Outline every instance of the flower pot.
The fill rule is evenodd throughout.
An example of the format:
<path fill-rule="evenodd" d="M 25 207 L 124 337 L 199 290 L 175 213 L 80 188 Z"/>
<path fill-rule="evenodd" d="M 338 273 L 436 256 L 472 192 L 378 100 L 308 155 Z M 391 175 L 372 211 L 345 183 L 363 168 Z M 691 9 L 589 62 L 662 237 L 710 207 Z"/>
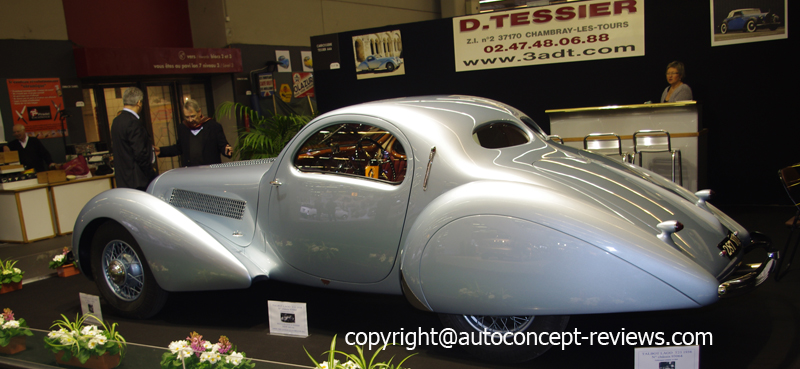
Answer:
<path fill-rule="evenodd" d="M 66 264 L 68 265 L 64 265 L 57 268 L 58 276 L 61 277 L 67 277 L 75 275 L 80 274 L 79 270 L 73 265 L 75 264 Z"/>
<path fill-rule="evenodd" d="M 0 294 L 1 294 L 18 290 L 22 288 L 22 281 L 19 282 L 13 283 L 7 283 L 0 285 Z"/>
<path fill-rule="evenodd" d="M 9 355 L 17 353 L 26 350 L 26 336 L 16 336 L 11 338 L 9 344 L 5 347 L 0 346 L 0 353 Z"/>
<path fill-rule="evenodd" d="M 99 356 L 90 356 L 86 362 L 82 364 L 74 355 L 70 360 L 66 361 L 62 360 L 65 351 L 61 351 L 55 354 L 56 360 L 58 364 L 63 364 L 77 367 L 93 369 L 108 369 L 117 367 L 120 363 L 121 358 L 119 354 L 113 356 L 106 354 Z"/>

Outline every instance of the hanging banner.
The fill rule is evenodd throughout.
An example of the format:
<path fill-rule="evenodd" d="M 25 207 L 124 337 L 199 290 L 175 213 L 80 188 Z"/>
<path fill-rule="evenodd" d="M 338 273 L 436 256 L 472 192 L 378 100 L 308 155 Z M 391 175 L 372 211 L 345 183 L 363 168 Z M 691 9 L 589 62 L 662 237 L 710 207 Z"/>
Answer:
<path fill-rule="evenodd" d="M 303 98 L 307 96 L 314 97 L 314 88 L 313 73 L 302 73 L 298 72 L 292 74 L 293 86 L 293 93 L 295 98 Z"/>
<path fill-rule="evenodd" d="M 453 18 L 456 72 L 594 60 L 641 56 L 645 55 L 644 22 L 644 0 L 628 0 L 606 1 L 582 1 L 571 6 L 564 4 L 549 6 L 525 8 Z"/>
<path fill-rule="evenodd" d="M 64 108 L 61 86 L 59 78 L 34 78 L 30 79 L 8 79 L 7 83 L 14 124 L 21 124 L 25 126 L 28 135 L 39 138 L 52 138 L 65 136 L 67 131 L 62 130 L 61 113 Z"/>

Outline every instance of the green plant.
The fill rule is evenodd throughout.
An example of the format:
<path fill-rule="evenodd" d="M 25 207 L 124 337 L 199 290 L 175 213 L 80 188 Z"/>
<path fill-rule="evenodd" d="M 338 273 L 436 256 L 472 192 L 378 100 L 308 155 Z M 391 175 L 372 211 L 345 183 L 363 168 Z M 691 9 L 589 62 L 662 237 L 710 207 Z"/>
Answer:
<path fill-rule="evenodd" d="M 66 264 L 68 261 L 71 262 L 67 256 L 70 251 L 70 247 L 64 247 L 61 254 L 55 255 L 53 259 L 49 263 L 48 267 L 51 269 L 56 269 Z"/>
<path fill-rule="evenodd" d="M 12 337 L 19 336 L 32 336 L 33 334 L 28 328 L 25 319 L 14 320 L 14 315 L 11 309 L 6 308 L 0 316 L 0 347 L 8 346 Z"/>
<path fill-rule="evenodd" d="M 195 332 L 191 332 L 189 336 L 184 340 L 174 341 L 170 343 L 169 348 L 170 352 L 163 353 L 160 365 L 162 369 L 251 369 L 256 365 L 246 358 L 245 352 L 236 352 L 236 347 L 232 345 L 226 336 L 221 336 L 218 343 L 212 344 L 208 341 L 203 340 L 203 336 Z"/>
<path fill-rule="evenodd" d="M 388 344 L 386 344 L 376 350 L 368 362 L 366 359 L 362 347 L 355 346 L 357 354 L 348 354 L 344 352 L 335 350 L 336 342 L 336 334 L 332 340 L 330 349 L 322 354 L 327 354 L 327 360 L 319 364 L 304 347 L 306 353 L 314 364 L 316 369 L 376 369 L 380 368 L 395 369 L 402 369 L 402 364 L 416 353 L 410 355 L 401 360 L 395 367 L 392 363 L 394 356 L 387 362 L 376 362 L 377 355 L 386 348 Z M 334 358 L 335 354 L 340 354 L 345 356 L 348 361 L 343 364 Z"/>
<path fill-rule="evenodd" d="M 4 262 L 0 259 L 0 284 L 16 283 L 20 282 L 23 278 L 24 273 L 21 269 L 14 267 L 18 260 L 7 260 Z"/>
<path fill-rule="evenodd" d="M 62 360 L 67 361 L 76 356 L 81 363 L 85 363 L 91 356 L 100 356 L 104 354 L 114 355 L 118 354 L 122 357 L 126 348 L 126 340 L 116 331 L 117 323 L 113 323 L 110 327 L 101 322 L 102 329 L 95 325 L 84 325 L 87 318 L 91 316 L 96 319 L 92 314 L 76 315 L 75 321 L 71 321 L 62 313 L 62 320 L 55 321 L 51 328 L 59 328 L 52 331 L 44 338 L 45 346 L 54 353 L 64 352 Z"/>
<path fill-rule="evenodd" d="M 244 160 L 276 157 L 284 147 L 299 130 L 313 118 L 309 116 L 287 115 L 274 114 L 270 112 L 269 116 L 262 115 L 245 105 L 232 102 L 224 102 L 217 108 L 217 118 L 235 116 L 241 119 L 247 117 L 250 121 L 250 131 L 240 130 L 239 139 L 234 149 L 234 155 Z"/>

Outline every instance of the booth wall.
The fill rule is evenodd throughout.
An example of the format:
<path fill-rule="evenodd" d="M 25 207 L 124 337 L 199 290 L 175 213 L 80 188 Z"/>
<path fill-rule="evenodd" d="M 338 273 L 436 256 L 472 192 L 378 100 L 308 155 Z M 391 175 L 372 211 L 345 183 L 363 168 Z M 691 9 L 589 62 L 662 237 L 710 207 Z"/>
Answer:
<path fill-rule="evenodd" d="M 790 204 L 777 175 L 778 169 L 800 161 L 795 142 L 800 131 L 791 114 L 796 78 L 789 52 L 797 44 L 792 38 L 780 40 L 724 46 L 711 47 L 710 7 L 708 2 L 684 1 L 667 2 L 645 1 L 645 56 L 627 58 L 455 73 L 452 18 L 341 33 L 337 34 L 342 68 L 335 70 L 315 70 L 315 82 L 319 108 L 322 112 L 365 101 L 404 96 L 435 94 L 464 94 L 481 96 L 505 102 L 523 110 L 549 132 L 549 118 L 543 111 L 550 109 L 643 103 L 647 101 L 657 102 L 667 84 L 665 77 L 666 65 L 676 59 L 686 64 L 686 83 L 691 86 L 695 98 L 702 107 L 702 124 L 708 131 L 708 184 L 717 194 L 713 202 L 731 204 Z M 357 80 L 352 45 L 352 36 L 400 29 L 402 38 L 405 75 Z M 317 38 L 312 37 L 312 49 Z"/>

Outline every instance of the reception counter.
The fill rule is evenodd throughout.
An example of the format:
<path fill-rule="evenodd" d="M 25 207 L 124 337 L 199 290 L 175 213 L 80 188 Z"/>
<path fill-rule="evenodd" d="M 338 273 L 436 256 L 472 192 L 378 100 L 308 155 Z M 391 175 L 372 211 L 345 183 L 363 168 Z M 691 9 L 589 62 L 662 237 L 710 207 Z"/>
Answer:
<path fill-rule="evenodd" d="M 633 134 L 638 130 L 664 130 L 670 133 L 673 149 L 681 150 L 682 160 L 683 186 L 693 192 L 705 188 L 706 138 L 700 118 L 700 106 L 694 100 L 672 103 L 624 105 L 545 110 L 550 118 L 550 128 L 551 134 L 560 136 L 568 146 L 583 148 L 583 138 L 592 133 L 614 133 L 621 136 L 623 151 L 633 154 Z M 644 155 L 644 167 L 670 178 L 670 168 L 660 165 L 670 155 L 666 153 L 649 153 Z"/>
<path fill-rule="evenodd" d="M 0 224 L 0 241 L 27 243 L 71 233 L 78 215 L 83 206 L 93 197 L 101 192 L 113 188 L 114 174 L 62 182 L 37 185 L 6 190 L 0 190 L 0 210 L 3 215 L 3 220 Z"/>

